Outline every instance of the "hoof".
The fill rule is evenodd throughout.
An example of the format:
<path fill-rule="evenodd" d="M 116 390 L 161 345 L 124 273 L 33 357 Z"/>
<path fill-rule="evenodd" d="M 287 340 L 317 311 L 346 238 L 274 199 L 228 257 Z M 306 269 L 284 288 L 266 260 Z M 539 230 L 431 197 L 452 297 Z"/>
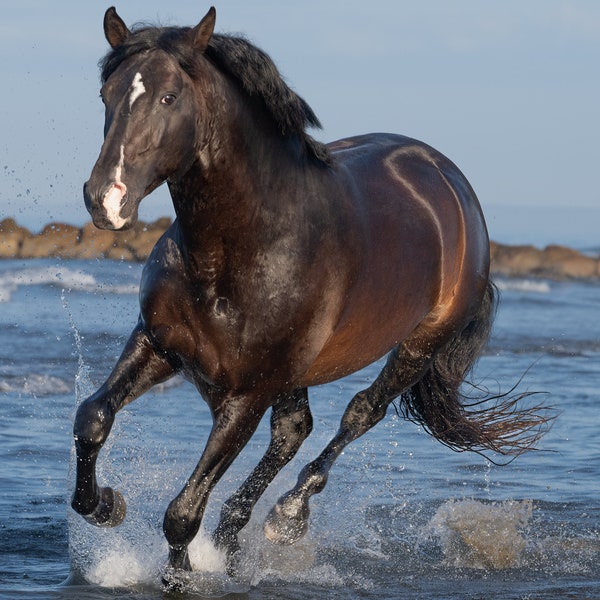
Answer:
<path fill-rule="evenodd" d="M 110 488 L 101 488 L 100 495 L 100 500 L 95 510 L 92 513 L 82 516 L 87 522 L 98 527 L 108 528 L 120 525 L 123 521 L 126 515 L 126 503 L 121 493 Z"/>
<path fill-rule="evenodd" d="M 162 576 L 162 583 L 166 592 L 183 593 L 189 588 L 190 582 L 190 571 L 181 569 L 177 569 L 170 566 L 165 569 L 165 571 Z"/>
<path fill-rule="evenodd" d="M 189 557 L 187 546 L 170 546 L 169 551 L 169 571 L 176 573 L 188 573 L 192 571 L 191 563 Z"/>
<path fill-rule="evenodd" d="M 273 543 L 279 545 L 289 545 L 293 544 L 303 537 L 308 530 L 308 505 L 304 510 L 298 511 L 294 514 L 286 514 L 285 505 L 276 504 L 266 518 L 263 529 L 266 538 Z"/>

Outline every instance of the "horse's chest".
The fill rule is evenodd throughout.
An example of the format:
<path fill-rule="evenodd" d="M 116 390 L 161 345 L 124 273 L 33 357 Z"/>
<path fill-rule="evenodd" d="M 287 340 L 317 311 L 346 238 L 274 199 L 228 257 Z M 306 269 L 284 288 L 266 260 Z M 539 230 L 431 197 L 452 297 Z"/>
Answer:
<path fill-rule="evenodd" d="M 201 294 L 193 291 L 176 279 L 162 277 L 156 284 L 141 290 L 140 297 L 141 314 L 145 327 L 159 350 L 177 359 L 183 371 L 191 378 L 195 380 L 201 379 L 211 384 L 233 386 L 235 382 L 244 377 L 244 373 L 249 367 L 241 357 L 248 354 L 242 351 L 243 327 L 239 316 L 226 298 L 220 297 L 208 299 Z"/>

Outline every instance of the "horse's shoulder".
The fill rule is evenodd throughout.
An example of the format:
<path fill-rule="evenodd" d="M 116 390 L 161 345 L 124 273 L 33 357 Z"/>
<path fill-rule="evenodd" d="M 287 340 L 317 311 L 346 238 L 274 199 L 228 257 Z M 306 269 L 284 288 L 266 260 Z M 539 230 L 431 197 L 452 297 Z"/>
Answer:
<path fill-rule="evenodd" d="M 152 250 L 146 262 L 145 270 L 154 268 L 165 269 L 178 268 L 183 262 L 183 257 L 181 247 L 179 240 L 178 229 L 175 222 L 168 228 L 158 240 Z"/>
<path fill-rule="evenodd" d="M 165 288 L 165 286 L 172 287 L 183 282 L 184 266 L 183 254 L 178 239 L 177 231 L 172 225 L 158 240 L 152 250 L 144 266 L 140 288 L 141 297 L 147 297 Z"/>

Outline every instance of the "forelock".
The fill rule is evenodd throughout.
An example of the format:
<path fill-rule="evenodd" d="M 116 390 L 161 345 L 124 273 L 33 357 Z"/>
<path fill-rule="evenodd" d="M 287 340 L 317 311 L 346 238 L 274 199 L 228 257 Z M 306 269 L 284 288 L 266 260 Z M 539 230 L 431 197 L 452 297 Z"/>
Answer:
<path fill-rule="evenodd" d="M 193 77 L 197 60 L 197 56 L 191 44 L 187 42 L 187 37 L 191 29 L 184 27 L 155 27 L 141 26 L 134 29 L 131 35 L 118 47 L 109 51 L 100 61 L 101 80 L 104 84 L 124 61 L 137 55 L 141 56 L 153 50 L 160 49 L 175 58 L 181 67 Z"/>

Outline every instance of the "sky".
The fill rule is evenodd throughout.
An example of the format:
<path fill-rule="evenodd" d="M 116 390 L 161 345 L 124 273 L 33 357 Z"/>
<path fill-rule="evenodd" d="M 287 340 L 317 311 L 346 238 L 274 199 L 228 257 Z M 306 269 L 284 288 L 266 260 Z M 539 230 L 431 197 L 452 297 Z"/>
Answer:
<path fill-rule="evenodd" d="M 217 32 L 242 33 L 271 56 L 291 87 L 308 101 L 325 127 L 313 135 L 324 142 L 373 130 L 400 133 L 420 139 L 442 151 L 461 168 L 475 189 L 487 217 L 492 238 L 511 243 L 562 243 L 600 247 L 600 185 L 600 3 L 596 0 L 328 0 L 213 0 L 217 13 Z M 0 219 L 11 216 L 35 232 L 51 220 L 79 225 L 90 219 L 82 199 L 82 189 L 102 146 L 103 117 L 97 64 L 108 48 L 102 29 L 103 15 L 110 2 L 94 0 L 78 1 L 1 0 L 0 61 L 2 88 L 0 95 Z M 208 10 L 211 1 L 181 0 L 112 0 L 128 26 L 140 21 L 173 25 L 196 25 Z M 173 213 L 165 185 L 141 203 L 140 218 L 150 220 Z"/>

